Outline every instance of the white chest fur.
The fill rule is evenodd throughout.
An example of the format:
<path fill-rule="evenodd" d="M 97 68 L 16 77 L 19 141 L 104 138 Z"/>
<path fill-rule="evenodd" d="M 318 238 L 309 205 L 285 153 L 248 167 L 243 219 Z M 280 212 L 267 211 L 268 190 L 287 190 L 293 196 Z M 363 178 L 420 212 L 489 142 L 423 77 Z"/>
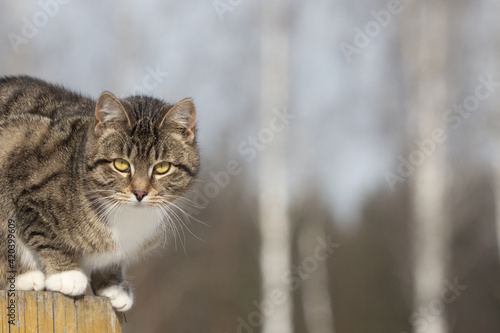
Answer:
<path fill-rule="evenodd" d="M 108 215 L 108 222 L 113 231 L 113 235 L 116 245 L 116 251 L 99 254 L 85 254 L 82 259 L 82 266 L 84 270 L 88 272 L 137 257 L 141 246 L 157 232 L 159 231 L 159 226 L 162 220 L 162 215 L 155 208 L 149 207 L 125 206 L 120 209 Z"/>

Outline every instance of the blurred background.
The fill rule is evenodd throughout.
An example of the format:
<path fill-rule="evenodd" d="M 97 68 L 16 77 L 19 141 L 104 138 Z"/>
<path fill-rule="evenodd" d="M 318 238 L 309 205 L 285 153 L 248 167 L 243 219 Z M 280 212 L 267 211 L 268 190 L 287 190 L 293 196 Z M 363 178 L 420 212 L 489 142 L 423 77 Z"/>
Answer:
<path fill-rule="evenodd" d="M 121 97 L 133 94 L 147 94 L 172 102 L 191 96 L 198 109 L 198 137 L 202 158 L 201 178 L 180 207 L 192 217 L 179 224 L 179 233 L 160 253 L 127 270 L 135 288 L 135 303 L 123 326 L 124 332 L 228 332 L 305 333 L 500 332 L 500 280 L 498 238 L 500 182 L 500 69 L 498 65 L 500 38 L 500 2 L 493 0 L 338 0 L 320 1 L 278 0 L 272 2 L 235 0 L 149 1 L 46 0 L 0 2 L 0 75 L 27 74 L 51 81 L 96 98 L 105 89 Z"/>

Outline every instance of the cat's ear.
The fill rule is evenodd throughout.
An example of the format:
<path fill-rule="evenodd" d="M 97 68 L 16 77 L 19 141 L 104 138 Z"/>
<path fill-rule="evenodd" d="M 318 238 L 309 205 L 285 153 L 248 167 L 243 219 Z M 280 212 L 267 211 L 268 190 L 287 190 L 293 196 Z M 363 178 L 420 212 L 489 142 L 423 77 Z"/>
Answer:
<path fill-rule="evenodd" d="M 192 99 L 187 98 L 182 100 L 169 109 L 165 108 L 159 119 L 158 126 L 159 129 L 165 128 L 165 129 L 174 127 L 180 129 L 182 132 L 186 141 L 191 142 L 194 140 L 196 132 L 196 108 Z"/>
<path fill-rule="evenodd" d="M 132 127 L 132 123 L 130 117 L 121 103 L 112 93 L 108 92 L 104 92 L 99 97 L 96 105 L 95 116 L 95 131 L 100 134 L 102 133 L 105 128 L 122 128 L 126 126 Z"/>

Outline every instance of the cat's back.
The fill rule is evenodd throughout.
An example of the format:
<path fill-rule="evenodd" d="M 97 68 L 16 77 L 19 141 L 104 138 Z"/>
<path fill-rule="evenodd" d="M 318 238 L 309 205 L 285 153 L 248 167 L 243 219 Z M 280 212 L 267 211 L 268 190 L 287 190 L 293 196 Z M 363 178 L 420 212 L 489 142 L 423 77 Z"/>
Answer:
<path fill-rule="evenodd" d="M 5 172 L 12 164 L 20 166 L 24 163 L 18 159 L 24 159 L 25 163 L 30 156 L 36 159 L 48 161 L 58 156 L 53 152 L 64 151 L 75 151 L 86 132 L 89 122 L 94 113 L 94 104 L 91 100 L 56 85 L 50 84 L 40 80 L 26 76 L 0 78 L 0 170 Z M 67 159 L 71 158 L 71 154 L 66 154 L 65 158 L 60 158 L 57 163 L 62 164 L 67 163 Z M 33 165 L 38 164 L 34 160 Z"/>
<path fill-rule="evenodd" d="M 48 83 L 38 79 L 27 76 L 12 76 L 0 78 L 0 121 L 5 119 L 10 116 L 16 116 L 26 114 L 38 115 L 54 119 L 65 118 L 74 116 L 93 117 L 94 102 L 90 99 L 56 85 Z"/>

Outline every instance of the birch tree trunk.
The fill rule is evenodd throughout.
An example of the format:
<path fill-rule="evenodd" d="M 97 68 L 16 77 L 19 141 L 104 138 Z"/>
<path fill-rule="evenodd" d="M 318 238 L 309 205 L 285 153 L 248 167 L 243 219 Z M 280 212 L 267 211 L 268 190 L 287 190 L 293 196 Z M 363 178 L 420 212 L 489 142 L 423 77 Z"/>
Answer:
<path fill-rule="evenodd" d="M 406 53 L 408 62 L 416 61 L 414 77 L 415 88 L 410 91 L 409 112 L 414 116 L 417 127 L 417 140 L 409 156 L 409 160 L 415 168 L 413 179 L 414 236 L 413 243 L 414 265 L 414 309 L 417 314 L 423 308 L 428 310 L 435 300 L 440 300 L 449 260 L 449 238 L 450 228 L 445 209 L 446 176 L 445 171 L 445 142 L 436 142 L 435 137 L 443 138 L 446 134 L 446 126 L 443 115 L 449 109 L 447 105 L 446 59 L 447 47 L 447 19 L 446 0 L 424 0 L 415 3 L 410 14 L 417 17 L 416 26 L 411 27 L 416 36 L 403 35 L 403 41 L 406 45 Z M 423 320 L 411 320 L 415 331 L 421 333 L 447 333 L 448 329 L 444 311 L 423 316 Z"/>
<path fill-rule="evenodd" d="M 291 270 L 290 220 L 287 214 L 288 208 L 287 198 L 286 167 L 284 151 L 286 141 L 283 132 L 279 133 L 275 131 L 259 157 L 259 214 L 261 238 L 262 242 L 260 259 L 262 279 L 262 289 L 261 302 L 273 302 L 273 309 L 264 314 L 262 333 L 293 333 L 292 302 L 290 283 L 282 277 Z M 261 101 L 261 133 L 264 137 L 264 129 L 270 129 L 270 121 L 274 116 L 274 111 L 282 112 L 285 107 L 288 89 L 288 45 L 287 26 L 288 0 L 278 0 L 274 1 L 262 1 L 261 62 L 262 66 Z M 276 292 L 281 294 L 280 300 L 276 301 Z"/>
<path fill-rule="evenodd" d="M 316 260 L 317 266 L 310 274 L 308 278 L 303 281 L 302 286 L 302 299 L 304 314 L 305 325 L 308 333 L 334 333 L 334 323 L 333 310 L 330 298 L 329 285 L 329 276 L 328 272 L 327 261 Z M 304 226 L 299 238 L 299 252 L 300 262 L 303 263 L 307 260 L 313 258 L 314 251 L 317 246 L 317 238 L 324 239 L 327 237 L 323 227 L 318 221 L 311 221 L 311 223 Z M 319 217 L 317 213 L 308 212 L 313 219 Z"/>
<path fill-rule="evenodd" d="M 496 90 L 491 97 L 491 110 L 490 115 L 489 130 L 491 134 L 493 146 L 491 156 L 494 181 L 495 195 L 495 213 L 497 244 L 498 256 L 500 259 L 500 116 L 497 111 L 500 109 L 500 95 Z M 480 59 L 481 63 L 485 67 L 484 72 L 489 73 L 493 73 L 493 77 L 494 81 L 499 81 L 500 71 L 500 65 L 498 61 L 499 41 L 498 34 L 491 32 L 495 37 L 491 38 L 491 42 L 486 48 L 487 57 Z M 498 21 L 496 14 L 500 8 L 500 3 L 493 1 L 486 1 L 482 15 L 479 19 L 486 22 L 496 21 L 494 28 L 500 28 L 500 21 Z M 499 31 L 493 28 L 492 31 Z"/>

